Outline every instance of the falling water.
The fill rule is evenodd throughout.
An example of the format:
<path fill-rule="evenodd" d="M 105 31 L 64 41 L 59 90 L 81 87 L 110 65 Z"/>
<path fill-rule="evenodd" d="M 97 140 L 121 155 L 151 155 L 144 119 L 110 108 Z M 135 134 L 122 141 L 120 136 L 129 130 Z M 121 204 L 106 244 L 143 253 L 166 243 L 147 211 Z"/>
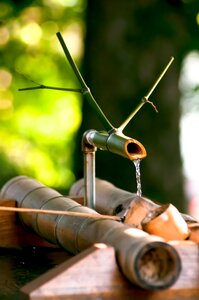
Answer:
<path fill-rule="evenodd" d="M 140 165 L 140 161 L 142 160 L 138 159 L 136 160 L 133 161 L 133 162 L 135 166 L 136 171 L 136 175 L 137 191 L 137 195 L 141 197 L 142 195 L 141 180 Z"/>

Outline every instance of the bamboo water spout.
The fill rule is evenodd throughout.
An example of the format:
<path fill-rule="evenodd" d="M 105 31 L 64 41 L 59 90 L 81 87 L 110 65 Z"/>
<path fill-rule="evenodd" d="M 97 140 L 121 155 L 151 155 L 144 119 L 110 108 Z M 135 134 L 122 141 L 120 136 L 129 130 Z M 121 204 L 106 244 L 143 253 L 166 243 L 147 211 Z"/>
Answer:
<path fill-rule="evenodd" d="M 126 136 L 121 132 L 114 129 L 110 130 L 112 131 L 106 132 L 108 131 L 103 131 L 89 130 L 84 133 L 82 140 L 82 149 L 84 156 L 84 170 L 85 192 L 85 200 L 84 205 L 94 209 L 96 209 L 96 201 L 95 196 L 96 192 L 95 181 L 95 154 L 98 149 L 103 150 L 107 150 L 111 152 L 132 160 L 142 159 L 147 156 L 144 146 L 138 141 L 132 138 Z"/>
<path fill-rule="evenodd" d="M 111 152 L 132 160 L 142 159 L 146 157 L 147 153 L 145 147 L 138 141 L 132 138 L 126 136 L 122 133 L 116 131 L 118 130 L 113 130 L 110 132 L 103 131 L 89 130 L 84 135 L 84 140 L 85 144 L 93 146 L 100 149 L 101 150 L 107 150 Z"/>
<path fill-rule="evenodd" d="M 91 208 L 95 209 L 96 207 L 95 192 L 96 194 L 95 187 L 95 153 L 98 149 L 103 150 L 107 150 L 115 154 L 122 156 L 131 160 L 136 160 L 145 158 L 147 154 L 145 149 L 143 145 L 138 141 L 132 138 L 125 136 L 123 133 L 116 129 L 112 129 L 111 131 L 107 132 L 108 131 L 103 131 L 89 130 L 84 133 L 82 140 L 82 150 L 84 154 L 84 170 L 85 192 L 85 205 Z"/>
<path fill-rule="evenodd" d="M 75 254 L 89 247 L 95 243 L 105 243 L 115 248 L 117 261 L 122 272 L 131 282 L 146 289 L 153 290 L 163 289 L 171 286 L 177 279 L 180 273 L 181 263 L 178 255 L 175 249 L 161 238 L 150 235 L 140 230 L 116 221 L 100 219 L 97 220 L 89 217 L 81 217 L 40 214 L 21 212 L 19 216 L 23 224 L 31 228 L 42 237 L 51 242 L 59 245 L 68 251 Z M 12 179 L 5 184 L 1 191 L 1 198 L 6 199 L 15 199 L 21 208 L 31 208 L 55 210 L 61 210 L 75 212 L 84 212 L 91 213 L 98 215 L 96 211 L 80 205 L 76 202 L 68 198 L 64 197 L 56 191 L 45 186 L 33 179 L 23 176 L 19 176 Z"/>

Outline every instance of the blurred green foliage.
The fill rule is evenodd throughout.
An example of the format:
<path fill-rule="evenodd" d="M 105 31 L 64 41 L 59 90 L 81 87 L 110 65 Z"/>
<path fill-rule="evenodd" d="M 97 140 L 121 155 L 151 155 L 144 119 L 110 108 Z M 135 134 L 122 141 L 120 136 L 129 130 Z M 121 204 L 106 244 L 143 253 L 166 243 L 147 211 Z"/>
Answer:
<path fill-rule="evenodd" d="M 78 65 L 81 61 L 83 50 L 82 38 L 84 34 L 84 28 L 83 19 L 86 2 L 82 0 L 9 1 L 0 1 L 0 141 L 0 164 L 1 168 L 0 185 L 15 175 L 25 175 L 34 177 L 42 182 L 55 188 L 68 190 L 75 177 L 72 171 L 73 162 L 74 138 L 81 121 L 81 97 L 74 93 L 51 90 L 18 91 L 19 88 L 42 84 L 60 87 L 78 87 L 75 77 L 65 57 L 62 49 L 56 36 L 56 32 L 61 32 L 71 54 Z"/>

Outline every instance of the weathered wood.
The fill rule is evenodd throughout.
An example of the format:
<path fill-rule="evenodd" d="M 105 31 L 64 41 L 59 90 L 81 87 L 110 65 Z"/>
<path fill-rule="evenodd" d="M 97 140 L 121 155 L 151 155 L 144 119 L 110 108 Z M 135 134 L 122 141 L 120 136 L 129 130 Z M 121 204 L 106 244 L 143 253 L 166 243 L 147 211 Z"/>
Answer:
<path fill-rule="evenodd" d="M 20 221 L 16 212 L 1 212 L 0 210 L 0 247 L 5 247 L 14 248 L 30 246 L 47 247 L 57 247 L 57 246 L 46 241 L 39 236 L 33 232 L 29 231 L 24 227 Z M 16 207 L 17 205 L 16 201 L 14 200 L 1 200 L 0 198 L 0 205 L 10 207 Z"/>
<path fill-rule="evenodd" d="M 156 300 L 171 299 L 175 300 L 179 299 L 194 300 L 199 298 L 199 288 L 198 284 L 199 280 L 198 250 L 198 246 L 192 242 L 172 242 L 179 253 L 183 262 L 181 274 L 176 283 L 169 289 L 161 291 L 148 291 L 140 289 L 129 282 L 119 270 L 115 260 L 114 249 L 105 245 L 95 245 L 56 267 L 24 286 L 21 290 L 21 299 L 42 300 L 50 299 L 53 300 L 59 300 L 68 299 L 72 300 L 81 299 L 114 299 L 118 300 L 131 299 L 152 299 Z"/>
<path fill-rule="evenodd" d="M 199 289 L 199 247 L 197 244 L 192 241 L 171 241 L 170 244 L 176 249 L 180 256 L 182 264 L 182 267 L 180 275 L 176 282 L 172 287 L 172 289 Z M 198 299 L 199 297 L 199 290 L 198 291 Z"/>
<path fill-rule="evenodd" d="M 106 296 L 111 295 L 115 297 L 122 294 L 126 289 L 130 288 L 130 284 L 120 272 L 115 261 L 115 256 L 114 249 L 105 245 L 102 247 L 97 245 L 90 248 L 77 255 L 68 261 L 63 263 L 57 267 L 25 286 L 21 289 L 24 299 L 95 299 L 99 296 Z"/>
<path fill-rule="evenodd" d="M 78 204 L 83 205 L 84 205 L 84 197 L 78 196 L 74 196 L 76 195 L 72 196 L 73 195 L 70 196 L 67 195 L 66 197 L 71 199 L 77 202 Z"/>

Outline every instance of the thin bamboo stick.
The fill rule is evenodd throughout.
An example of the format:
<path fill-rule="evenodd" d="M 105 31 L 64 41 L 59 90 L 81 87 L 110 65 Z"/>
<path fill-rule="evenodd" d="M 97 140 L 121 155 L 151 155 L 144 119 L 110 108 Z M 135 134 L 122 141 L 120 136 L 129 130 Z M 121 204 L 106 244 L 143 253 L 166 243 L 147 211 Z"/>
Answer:
<path fill-rule="evenodd" d="M 55 210 L 34 209 L 32 208 L 22 208 L 10 207 L 0 206 L 0 211 L 7 211 L 25 213 L 38 213 L 42 214 L 61 215 L 70 216 L 83 217 L 87 217 L 97 219 L 108 219 L 112 220 L 121 221 L 121 218 L 117 216 L 115 216 L 96 214 L 84 213 L 67 211 Z"/>
<path fill-rule="evenodd" d="M 143 97 L 138 105 L 135 109 L 128 117 L 119 127 L 117 130 L 120 132 L 122 132 L 127 125 L 135 115 L 141 108 L 144 104 L 148 102 L 150 103 L 156 108 L 152 102 L 148 100 L 150 96 L 162 78 L 163 77 L 170 66 L 174 59 L 174 57 L 171 57 L 168 63 L 155 82 L 150 90 L 147 95 Z"/>
<path fill-rule="evenodd" d="M 100 107 L 92 95 L 90 90 L 86 84 L 74 61 L 68 49 L 60 32 L 57 32 L 57 37 L 61 45 L 65 55 L 75 75 L 81 86 L 84 90 L 83 94 L 91 106 L 93 108 L 99 119 L 102 123 L 107 131 L 108 130 L 114 129 L 114 126 L 113 126 L 105 115 Z"/>

